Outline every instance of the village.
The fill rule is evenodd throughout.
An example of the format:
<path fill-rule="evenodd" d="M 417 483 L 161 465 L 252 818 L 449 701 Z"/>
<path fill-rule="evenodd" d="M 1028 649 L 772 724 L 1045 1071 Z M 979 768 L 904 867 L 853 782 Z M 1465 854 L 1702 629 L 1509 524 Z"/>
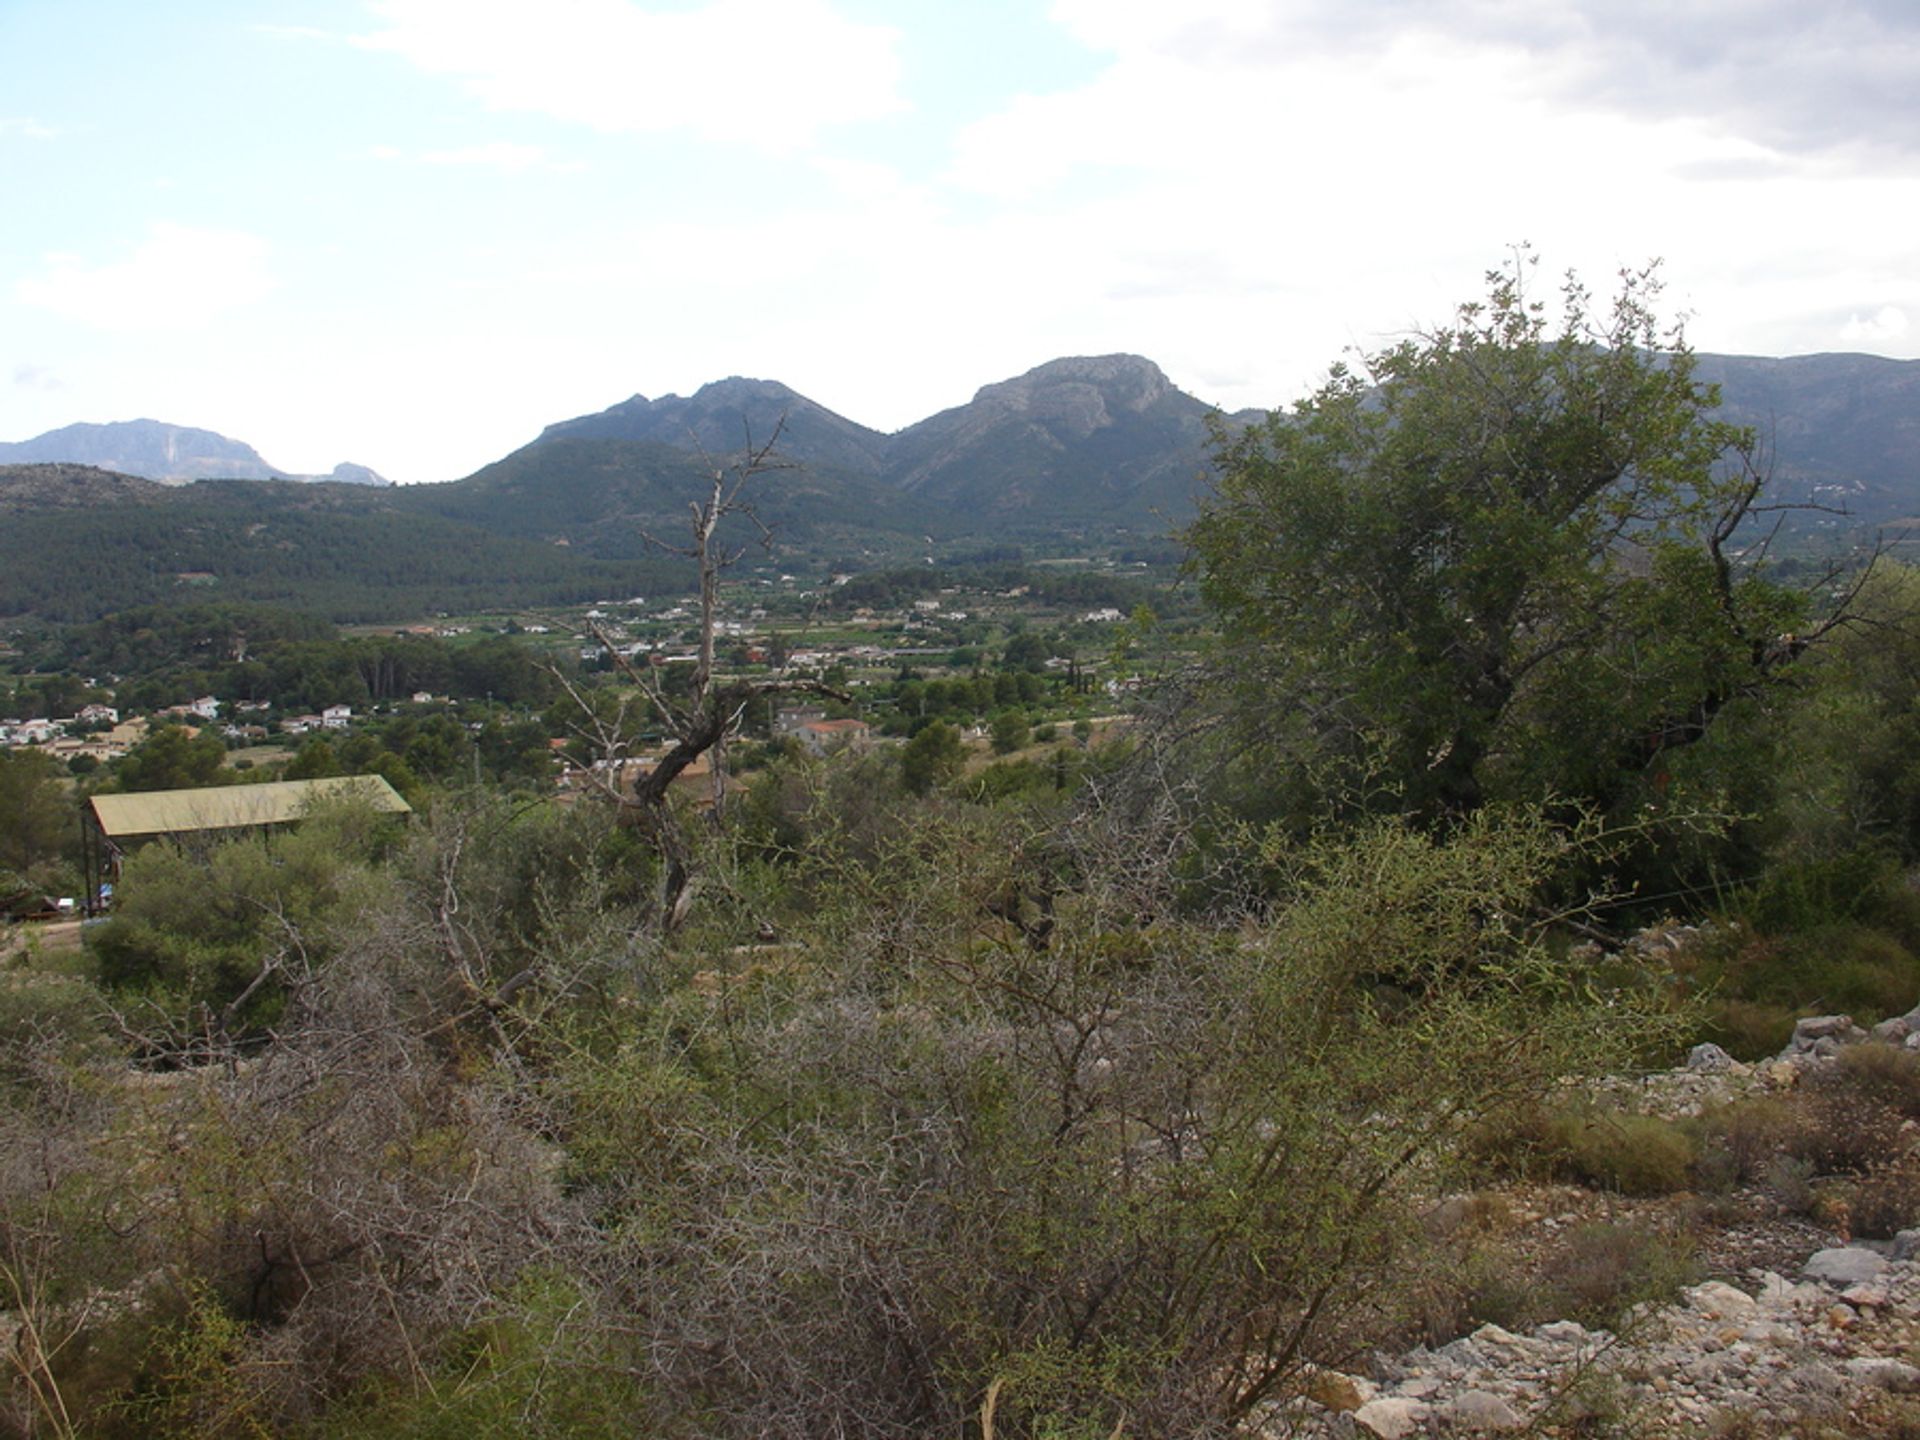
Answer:
<path fill-rule="evenodd" d="M 689 600 L 630 597 L 537 614 L 478 615 L 343 629 L 334 640 L 275 646 L 240 631 L 209 646 L 197 633 L 130 669 L 15 673 L 0 727 L 5 753 L 33 757 L 94 814 L 91 798 L 143 792 L 196 793 L 230 787 L 288 789 L 348 776 L 377 776 L 400 807 L 423 802 L 435 788 L 484 780 L 546 791 L 563 800 L 628 798 L 675 743 L 668 713 L 700 657 L 699 624 Z M 1115 713 L 1179 630 L 1112 604 L 1050 601 L 1028 584 L 951 583 L 921 594 L 922 576 L 862 577 L 841 571 L 814 588 L 787 574 L 753 576 L 729 587 L 712 635 L 716 678 L 765 693 L 738 715 L 734 745 L 698 756 L 674 775 L 672 792 L 701 811 L 749 789 L 755 770 L 783 752 L 820 758 L 906 744 L 936 725 L 946 768 L 972 769 L 1060 745 L 1077 752 L 1115 733 Z M 99 913 L 107 907 L 117 855 L 113 827 L 96 817 L 85 840 L 85 884 L 23 889 L 7 901 L 9 915 Z M 198 804 L 192 813 L 232 811 L 235 827 L 271 810 L 266 794 Z"/>

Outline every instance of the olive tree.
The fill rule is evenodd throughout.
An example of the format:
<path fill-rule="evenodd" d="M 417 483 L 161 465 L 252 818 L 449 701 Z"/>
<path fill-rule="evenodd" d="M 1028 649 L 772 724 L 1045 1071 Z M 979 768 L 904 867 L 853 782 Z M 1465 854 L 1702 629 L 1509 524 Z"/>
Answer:
<path fill-rule="evenodd" d="M 1657 270 L 1625 274 L 1611 304 L 1598 308 L 1576 279 L 1564 283 L 1556 316 L 1527 290 L 1533 263 L 1527 256 L 1490 275 L 1487 299 L 1461 306 L 1453 324 L 1340 367 L 1314 396 L 1235 435 L 1217 431 L 1218 486 L 1187 533 L 1204 593 L 1222 619 L 1231 665 L 1219 667 L 1239 734 L 1319 802 L 1376 788 L 1371 803 L 1447 826 L 1497 797 L 1557 794 L 1606 808 L 1664 769 L 1664 756 L 1705 736 L 1723 709 L 1779 679 L 1825 626 L 1808 626 L 1800 599 L 1763 578 L 1747 522 L 1762 513 L 1765 473 L 1755 435 L 1716 418 L 1717 392 L 1697 380 L 1682 330 L 1659 319 Z"/>

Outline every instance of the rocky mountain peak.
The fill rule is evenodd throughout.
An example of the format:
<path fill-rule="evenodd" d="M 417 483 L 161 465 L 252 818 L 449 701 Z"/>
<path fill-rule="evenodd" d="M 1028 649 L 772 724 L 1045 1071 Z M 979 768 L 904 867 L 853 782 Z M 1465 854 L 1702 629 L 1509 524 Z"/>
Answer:
<path fill-rule="evenodd" d="M 811 407 L 815 404 L 780 381 L 733 376 L 702 385 L 692 398 L 697 402 L 712 404 L 743 404 L 749 402 L 782 404 L 801 403 Z"/>
<path fill-rule="evenodd" d="M 1175 390 L 1170 380 L 1154 362 L 1136 355 L 1117 354 L 1091 357 L 1068 357 L 1047 362 L 1015 378 L 981 387 L 974 399 L 975 406 L 1031 413 L 1036 420 L 1063 422 L 1069 431 L 1083 436 L 1112 422 L 1116 412 L 1140 413 Z"/>

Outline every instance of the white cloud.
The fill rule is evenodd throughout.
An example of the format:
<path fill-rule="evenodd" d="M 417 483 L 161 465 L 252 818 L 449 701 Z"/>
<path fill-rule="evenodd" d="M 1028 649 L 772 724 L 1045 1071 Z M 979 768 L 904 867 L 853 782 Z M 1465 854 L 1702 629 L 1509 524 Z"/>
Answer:
<path fill-rule="evenodd" d="M 1889 305 L 1880 308 L 1870 316 L 1864 317 L 1854 313 L 1840 331 L 1840 339 L 1854 343 L 1883 344 L 1899 341 L 1907 335 L 1910 327 L 1909 317 L 1903 309 Z"/>
<path fill-rule="evenodd" d="M 587 168 L 583 161 L 556 159 L 542 146 L 506 141 L 493 141 L 455 148 L 424 151 L 412 156 L 400 148 L 386 144 L 371 146 L 369 153 L 375 159 L 388 162 L 413 161 L 422 164 L 460 168 L 489 169 L 505 174 L 520 174 L 538 170 L 560 173 L 577 173 Z"/>
<path fill-rule="evenodd" d="M 336 41 L 339 37 L 333 32 L 316 27 L 262 22 L 256 22 L 246 27 L 252 32 L 263 35 L 275 40 L 303 42 L 314 41 Z"/>
<path fill-rule="evenodd" d="M 609 133 L 690 132 L 712 140 L 741 143 L 775 154 L 804 149 L 825 128 L 883 117 L 901 109 L 896 30 L 849 21 L 824 0 L 712 0 L 698 8 L 656 11 L 622 0 L 547 0 L 537 7 L 514 0 L 369 0 L 382 26 L 354 43 L 400 56 L 426 72 L 458 77 L 471 93 L 495 110 L 540 113 Z"/>
<path fill-rule="evenodd" d="M 1446 0 L 1201 0 L 1055 0 L 1051 16 L 1082 44 L 1121 55 L 1149 52 L 1221 68 L 1305 62 L 1339 65 L 1407 41 L 1463 44 L 1524 58 L 1537 94 L 1638 118 L 1711 117 L 1720 134 L 1756 140 L 1789 152 L 1915 152 L 1920 92 L 1911 82 L 1920 57 L 1920 11 L 1908 0 L 1696 0 L 1679 6 L 1660 0 Z"/>
<path fill-rule="evenodd" d="M 58 137 L 61 132 L 56 128 L 45 124 L 30 117 L 0 117 L 0 138 L 13 136 L 34 140 L 50 140 Z"/>
<path fill-rule="evenodd" d="M 1096 76 L 1072 87 L 1018 98 L 957 134 L 945 183 L 949 193 L 1025 230 L 1020 248 L 978 250 L 1022 277 L 1048 276 L 1047 292 L 1033 311 L 993 307 L 1083 353 L 1107 345 L 1146 352 L 1207 398 L 1232 406 L 1288 400 L 1349 345 L 1375 349 L 1419 326 L 1441 323 L 1517 241 L 1533 241 L 1550 273 L 1574 267 L 1604 296 L 1615 270 L 1665 256 L 1672 309 L 1697 312 L 1693 338 L 1702 348 L 1785 353 L 1831 348 L 1835 329 L 1862 294 L 1904 304 L 1920 266 L 1920 241 L 1887 219 L 1920 204 L 1920 175 L 1898 158 L 1774 148 L 1738 115 L 1600 95 L 1573 38 L 1604 18 L 1591 4 L 1546 0 L 1535 10 L 1448 0 L 1419 8 L 1362 0 L 1338 7 L 1359 33 L 1341 31 L 1327 3 L 1238 0 L 1058 0 L 1053 16 L 1079 40 L 1109 57 Z M 1874 344 L 1914 343 L 1872 315 Z"/>
<path fill-rule="evenodd" d="M 561 168 L 548 158 L 547 152 L 540 146 L 500 141 L 452 149 L 424 152 L 420 157 L 423 163 L 446 166 L 487 168 L 511 174 L 524 172 L 532 169 Z"/>
<path fill-rule="evenodd" d="M 24 364 L 16 367 L 12 376 L 12 383 L 17 388 L 42 391 L 54 391 L 64 388 L 64 383 L 59 376 L 47 367 L 33 364 Z"/>
<path fill-rule="evenodd" d="M 93 264 L 74 254 L 48 254 L 41 274 L 20 279 L 15 286 L 15 299 L 103 330 L 198 329 L 218 315 L 260 301 L 276 287 L 268 268 L 266 241 L 251 234 L 157 222 L 149 226 L 148 239 L 124 259 Z"/>

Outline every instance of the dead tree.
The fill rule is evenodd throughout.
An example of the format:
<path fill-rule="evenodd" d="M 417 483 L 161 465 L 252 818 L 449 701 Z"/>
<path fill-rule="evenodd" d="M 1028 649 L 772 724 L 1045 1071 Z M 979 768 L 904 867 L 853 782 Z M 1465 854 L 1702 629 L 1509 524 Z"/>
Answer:
<path fill-rule="evenodd" d="M 846 694 L 812 677 L 722 678 L 715 672 L 721 576 L 747 552 L 748 544 L 727 545 L 717 535 L 722 522 L 737 515 L 756 531 L 760 545 L 770 544 L 772 532 L 760 519 L 749 492 L 753 480 L 768 473 L 795 468 L 777 449 L 785 425 L 784 416 L 765 443 L 754 444 L 749 428 L 744 449 L 735 457 L 721 461 L 704 455 L 706 488 L 702 499 L 690 503 L 690 540 L 675 544 L 643 530 L 649 545 L 693 562 L 698 573 L 698 638 L 691 683 L 684 695 L 670 692 L 657 665 L 636 665 L 598 622 L 588 622 L 587 631 L 607 652 L 615 666 L 663 725 L 672 741 L 665 753 L 628 788 L 621 777 L 628 766 L 625 698 L 609 714 L 566 676 L 558 676 L 583 717 L 575 729 L 605 765 L 589 782 L 633 820 L 660 858 L 662 870 L 654 921 L 663 934 L 678 928 L 691 903 L 694 872 L 693 847 L 671 803 L 672 784 L 704 756 L 711 758 L 711 816 L 717 823 L 724 809 L 724 749 L 753 701 L 771 693 L 805 691 L 845 700 Z"/>

